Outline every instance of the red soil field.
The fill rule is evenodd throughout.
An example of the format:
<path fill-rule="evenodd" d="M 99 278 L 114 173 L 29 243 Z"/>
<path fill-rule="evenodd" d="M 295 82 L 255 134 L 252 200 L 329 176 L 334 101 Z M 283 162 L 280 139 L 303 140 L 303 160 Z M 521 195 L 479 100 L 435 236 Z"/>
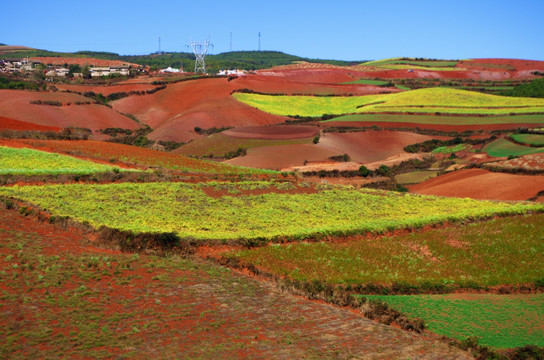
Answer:
<path fill-rule="evenodd" d="M 214 78 L 195 81 L 189 81 L 168 85 L 167 88 L 151 95 L 124 98 L 112 103 L 115 110 L 135 115 L 139 120 L 155 129 L 148 137 L 154 140 L 188 141 L 200 137 L 193 129 L 197 126 L 204 129 L 215 127 L 234 126 L 250 126 L 282 123 L 286 118 L 265 113 L 237 101 L 230 95 L 235 86 L 225 78 Z"/>
<path fill-rule="evenodd" d="M 5 130 L 28 131 L 49 131 L 58 132 L 62 130 L 60 127 L 44 126 L 16 120 L 0 116 L 0 130 Z"/>
<path fill-rule="evenodd" d="M 326 71 L 329 75 L 324 78 L 312 79 L 320 82 L 307 82 L 303 81 L 304 76 L 313 78 L 313 75 L 309 74 L 302 76 L 302 71 L 292 74 L 290 73 L 286 76 L 277 76 L 282 72 L 268 72 L 257 75 L 245 75 L 237 78 L 231 81 L 239 89 L 250 89 L 256 92 L 263 93 L 292 95 L 296 94 L 311 95 L 315 94 L 320 95 L 361 95 L 376 94 L 385 92 L 389 92 L 393 93 L 402 91 L 395 88 L 385 88 L 371 85 L 355 84 L 340 84 L 346 78 L 341 70 L 338 77 L 330 71 Z M 338 80 L 338 83 L 329 83 L 334 80 Z M 352 81 L 356 78 L 351 78 L 346 81 Z"/>
<path fill-rule="evenodd" d="M 114 85 L 94 86 L 88 85 L 57 84 L 54 85 L 61 91 L 69 91 L 78 93 L 93 92 L 97 94 L 100 93 L 106 96 L 112 93 L 123 92 L 127 93 L 131 91 L 140 91 L 153 90 L 159 86 L 148 84 L 121 84 L 117 83 Z"/>
<path fill-rule="evenodd" d="M 338 154 L 325 148 L 321 148 L 315 145 L 301 144 L 296 145 L 267 146 L 265 147 L 251 148 L 247 150 L 247 155 L 235 158 L 225 161 L 225 163 L 235 165 L 258 168 L 280 170 L 294 166 L 301 165 L 306 161 L 322 161 L 330 157 Z"/>
<path fill-rule="evenodd" d="M 519 59 L 511 59 L 489 58 L 481 58 L 479 59 L 462 60 L 458 63 L 457 67 L 469 69 L 480 69 L 485 68 L 489 70 L 496 71 L 500 71 L 502 66 L 503 69 L 509 68 L 513 68 L 517 71 L 529 70 L 536 71 L 534 70 L 540 71 L 544 70 L 544 61 L 527 60 Z M 485 65 L 494 65 L 498 67 L 496 67 Z"/>
<path fill-rule="evenodd" d="M 0 90 L 0 116 L 2 116 L 20 121 L 43 126 L 50 126 L 63 128 L 68 127 L 80 127 L 95 130 L 113 127 L 131 129 L 135 129 L 141 127 L 141 125 L 129 118 L 120 114 L 108 107 L 94 104 L 88 105 L 74 105 L 75 102 L 88 102 L 93 100 L 76 94 L 62 93 L 19 91 L 21 90 Z M 64 106 L 57 106 L 30 104 L 30 102 L 35 100 L 48 101 L 56 101 L 61 102 Z M 72 105 L 65 105 L 70 102 Z"/>
<path fill-rule="evenodd" d="M 432 124 L 427 124 L 403 122 L 355 121 L 328 121 L 319 124 L 322 126 L 327 127 L 369 127 L 376 126 L 380 128 L 388 128 L 392 129 L 405 128 L 414 128 L 435 130 L 447 132 L 452 131 L 462 132 L 466 130 L 474 131 L 485 130 L 511 130 L 520 127 L 534 128 L 543 126 L 537 123 L 495 124 L 469 125 L 454 125 Z"/>
<path fill-rule="evenodd" d="M 119 66 L 123 66 L 140 67 L 140 65 L 132 63 L 122 61 L 118 60 L 111 60 L 91 58 L 75 57 L 34 57 L 29 60 L 35 61 L 39 61 L 43 64 L 46 65 L 50 64 L 55 65 L 74 64 L 78 64 L 82 66 L 86 64 L 96 67 Z"/>
<path fill-rule="evenodd" d="M 506 200 L 526 200 L 533 197 L 539 192 L 544 190 L 544 176 L 517 175 L 502 173 L 495 173 L 480 169 L 466 169 L 453 172 L 434 178 L 428 180 L 419 184 L 408 186 L 410 191 L 416 193 L 430 195 L 453 197 L 467 197 L 475 199 Z"/>
<path fill-rule="evenodd" d="M 338 84 L 353 81 L 365 77 L 364 73 L 346 67 L 328 66 L 324 64 L 315 64 L 315 67 L 307 67 L 295 68 L 287 66 L 288 67 L 279 67 L 266 70 L 259 70 L 257 74 L 262 76 L 271 77 L 275 77 L 284 81 L 305 83 L 324 84 Z"/>
<path fill-rule="evenodd" d="M 430 359 L 442 358 L 469 359 L 469 354 L 450 347 L 428 334 L 419 335 L 374 322 L 364 318 L 357 312 L 309 300 L 282 292 L 270 284 L 233 271 L 226 271 L 215 265 L 192 259 L 164 258 L 142 254 L 136 255 L 97 247 L 89 240 L 93 236 L 73 229 L 62 230 L 46 222 L 38 222 L 34 216 L 23 217 L 16 211 L 0 207 L 0 232 L 3 236 L 0 252 L 0 271 L 9 274 L 9 281 L 0 281 L 2 321 L 0 333 L 12 340 L 11 346 L 2 348 L 5 358 L 23 358 L 44 359 L 65 357 L 74 359 L 99 358 L 163 359 L 178 358 L 281 359 L 371 357 L 375 359 L 407 358 Z"/>
<path fill-rule="evenodd" d="M 408 145 L 422 142 L 433 139 L 448 139 L 447 137 L 422 135 L 410 132 L 392 131 L 384 130 L 382 131 L 372 131 L 341 133 L 323 133 L 317 146 L 333 152 L 338 155 L 341 154 L 348 154 L 351 158 L 351 160 L 362 163 L 366 163 L 379 161 L 400 153 L 404 153 L 403 148 Z"/>
<path fill-rule="evenodd" d="M 312 126 L 294 125 L 290 126 L 272 125 L 269 126 L 238 127 L 224 131 L 223 134 L 231 137 L 253 139 L 268 139 L 272 140 L 289 139 L 296 139 L 310 137 L 317 135 L 319 132 L 319 128 Z"/>

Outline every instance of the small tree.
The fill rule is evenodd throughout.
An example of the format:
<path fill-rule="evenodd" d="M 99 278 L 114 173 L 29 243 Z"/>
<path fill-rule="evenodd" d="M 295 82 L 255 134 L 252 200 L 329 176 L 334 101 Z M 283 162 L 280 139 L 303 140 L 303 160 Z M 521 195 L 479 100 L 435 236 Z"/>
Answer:
<path fill-rule="evenodd" d="M 319 135 L 317 136 L 315 136 L 313 140 L 313 143 L 316 144 L 318 143 L 320 139 Z"/>
<path fill-rule="evenodd" d="M 390 168 L 387 166 L 383 164 L 382 164 L 379 168 L 375 170 L 375 173 L 380 176 L 389 176 L 390 174 Z"/>
<path fill-rule="evenodd" d="M 360 176 L 365 177 L 369 177 L 367 176 L 371 175 L 371 171 L 363 165 L 361 165 L 358 171 Z"/>
<path fill-rule="evenodd" d="M 82 76 L 87 79 L 91 77 L 90 67 L 88 63 L 85 63 L 82 69 L 81 70 Z"/>

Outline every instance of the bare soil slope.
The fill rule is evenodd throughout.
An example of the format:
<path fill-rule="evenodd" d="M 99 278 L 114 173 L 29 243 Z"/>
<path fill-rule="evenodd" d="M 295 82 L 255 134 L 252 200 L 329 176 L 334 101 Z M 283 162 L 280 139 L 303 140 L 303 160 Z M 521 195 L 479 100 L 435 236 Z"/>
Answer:
<path fill-rule="evenodd" d="M 127 117 L 122 115 L 108 107 L 101 105 L 94 104 L 86 105 L 75 105 L 76 102 L 87 102 L 92 100 L 76 94 L 41 92 L 34 92 L 15 90 L 0 90 L 0 115 L 9 118 L 37 125 L 57 127 L 63 128 L 68 127 L 80 127 L 95 130 L 112 127 L 132 129 L 139 128 L 141 125 Z M 62 103 L 62 106 L 43 105 L 31 104 L 30 101 L 53 101 Z"/>
<path fill-rule="evenodd" d="M 163 140 L 186 141 L 200 137 L 193 129 L 198 126 L 203 129 L 228 126 L 248 126 L 274 124 L 283 122 L 286 118 L 265 113 L 236 101 L 230 94 L 235 86 L 225 78 L 214 78 L 182 82 L 170 85 L 165 89 L 150 95 L 124 98 L 113 103 L 114 108 L 120 112 L 133 114 L 141 121 L 156 129 L 148 136 L 154 140 Z"/>
<path fill-rule="evenodd" d="M 428 180 L 422 183 L 414 185 L 408 187 L 411 192 L 430 195 L 454 197 L 467 197 L 477 199 L 510 200 L 526 200 L 533 197 L 538 193 L 544 189 L 544 176 L 517 175 L 511 174 L 490 172 L 482 169 L 467 169 L 453 172 L 434 178 Z"/>

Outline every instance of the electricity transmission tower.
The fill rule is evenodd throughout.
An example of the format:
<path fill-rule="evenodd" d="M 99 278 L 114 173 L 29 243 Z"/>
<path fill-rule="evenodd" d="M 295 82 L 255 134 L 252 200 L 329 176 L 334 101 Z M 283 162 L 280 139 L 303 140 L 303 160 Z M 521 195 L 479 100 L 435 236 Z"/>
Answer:
<path fill-rule="evenodd" d="M 213 47 L 209 40 L 201 42 L 193 41 L 190 42 L 190 46 L 195 54 L 195 68 L 194 70 L 195 74 L 199 72 L 206 74 L 205 62 L 205 58 L 209 46 Z"/>

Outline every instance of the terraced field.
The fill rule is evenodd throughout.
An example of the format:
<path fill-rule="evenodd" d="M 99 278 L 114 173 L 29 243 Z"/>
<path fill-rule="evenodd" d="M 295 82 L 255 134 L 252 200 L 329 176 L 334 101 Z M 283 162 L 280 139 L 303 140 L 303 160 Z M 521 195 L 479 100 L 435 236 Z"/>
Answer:
<path fill-rule="evenodd" d="M 544 235 L 544 214 L 527 216 L 507 218 L 442 229 L 420 232 L 394 237 L 371 238 L 357 237 L 341 243 L 326 242 L 291 244 L 286 246 L 276 245 L 234 252 L 227 255 L 253 264 L 267 272 L 303 281 L 321 281 L 329 284 L 374 285 L 382 284 L 390 287 L 401 283 L 400 291 L 426 292 L 460 287 L 477 288 L 505 285 L 514 286 L 544 281 L 544 244 L 541 240 Z M 536 207 L 544 211 L 544 204 Z"/>
<path fill-rule="evenodd" d="M 409 113 L 438 114 L 495 115 L 526 114 L 544 113 L 544 99 L 522 98 L 517 98 L 483 94 L 469 91 L 445 88 L 428 88 L 391 94 L 371 95 L 351 97 L 322 97 L 300 96 L 275 96 L 255 94 L 237 93 L 232 95 L 238 100 L 268 113 L 287 116 L 321 116 L 326 113 L 335 115 L 361 113 L 395 113 L 404 114 Z"/>
<path fill-rule="evenodd" d="M 79 159 L 70 156 L 24 148 L 20 149 L 0 146 L 0 175 L 48 175 L 71 174 L 78 174 L 83 175 L 104 172 L 109 172 L 113 171 L 118 172 L 127 170 L 116 166 L 106 165 Z"/>
<path fill-rule="evenodd" d="M 54 216 L 66 216 L 82 222 L 86 222 L 96 228 L 102 226 L 141 233 L 174 232 L 182 238 L 220 241 L 251 239 L 262 242 L 277 239 L 301 239 L 324 236 L 376 232 L 408 227 L 421 227 L 425 225 L 467 218 L 479 218 L 500 214 L 510 214 L 542 209 L 544 205 L 532 204 L 516 204 L 449 198 L 439 198 L 366 189 L 356 190 L 344 187 L 337 187 L 312 193 L 278 194 L 276 190 L 303 191 L 290 183 L 259 182 L 207 184 L 163 183 L 88 185 L 77 184 L 0 188 L 0 195 L 22 199 L 49 210 Z M 225 191 L 225 196 L 215 197 L 209 196 L 205 189 L 212 186 L 212 190 Z M 261 195 L 246 195 L 241 192 L 254 189 L 266 190 Z"/>
<path fill-rule="evenodd" d="M 521 145 L 511 142 L 504 138 L 500 138 L 486 145 L 482 150 L 487 153 L 491 156 L 498 157 L 515 156 L 519 156 L 540 153 L 544 152 L 544 147 L 538 148 Z"/>
<path fill-rule="evenodd" d="M 511 136 L 514 141 L 519 143 L 526 144 L 533 146 L 537 146 L 544 147 L 544 135 L 538 134 L 513 134 Z"/>
<path fill-rule="evenodd" d="M 11 147 L 24 148 L 31 148 L 51 152 L 55 152 L 108 162 L 114 162 L 135 164 L 144 167 L 151 167 L 177 171 L 185 173 L 224 174 L 255 174 L 259 175 L 270 174 L 275 174 L 275 172 L 267 170 L 253 169 L 231 166 L 210 161 L 193 159 L 182 155 L 158 151 L 139 147 L 113 143 L 107 143 L 96 141 L 73 141 L 51 140 L 0 140 L 0 145 Z"/>

